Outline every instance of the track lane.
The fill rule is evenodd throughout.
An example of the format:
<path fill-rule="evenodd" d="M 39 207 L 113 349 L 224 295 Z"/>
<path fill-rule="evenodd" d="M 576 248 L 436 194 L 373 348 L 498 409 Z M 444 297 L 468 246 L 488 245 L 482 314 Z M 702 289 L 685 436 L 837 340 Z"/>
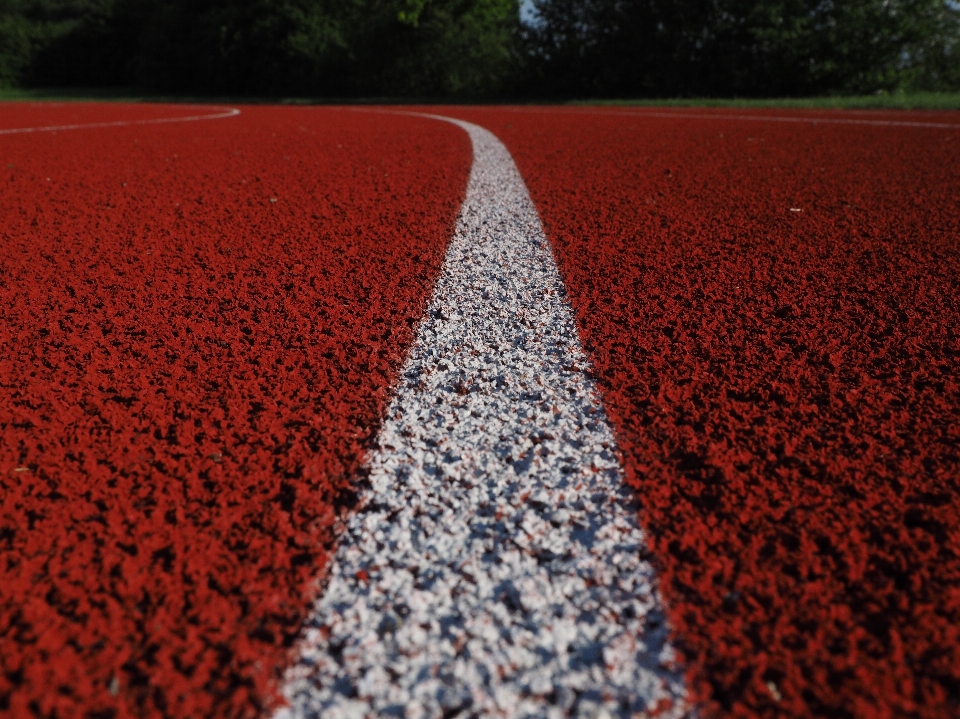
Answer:
<path fill-rule="evenodd" d="M 471 136 L 474 159 L 466 195 L 431 303 L 421 323 L 368 465 L 370 482 L 357 513 L 350 518 L 282 688 L 291 705 L 273 718 L 399 715 L 426 719 L 444 716 L 583 717 L 689 716 L 690 706 L 664 620 L 656 579 L 623 479 L 616 445 L 592 381 L 551 251 L 527 191 L 506 148 L 490 132 L 471 124 L 435 115 L 434 120 L 456 123 Z"/>
<path fill-rule="evenodd" d="M 956 542 L 955 429 L 956 357 L 956 133 L 947 128 L 839 127 L 804 122 L 768 132 L 731 119 L 699 118 L 587 118 L 473 109 L 457 112 L 496 131 L 515 153 L 554 246 L 635 487 L 639 488 L 673 619 L 692 669 L 691 679 L 709 707 L 731 716 L 805 715 L 813 711 L 865 716 L 950 716 L 956 704 Z M 116 338 L 118 325 L 139 355 L 120 374 L 168 345 L 177 364 L 178 333 L 201 326 L 211 339 L 242 348 L 253 315 L 243 307 L 213 306 L 210 292 L 261 300 L 274 292 L 271 308 L 299 327 L 310 313 L 289 314 L 305 261 L 279 238 L 311 223 L 303 213 L 325 188 L 283 195 L 300 175 L 279 170 L 311 143 L 275 141 L 295 126 L 261 115 L 241 136 L 258 146 L 258 159 L 208 195 L 181 193 L 183 179 L 204 177 L 213 168 L 165 149 L 173 136 L 181 149 L 205 148 L 202 134 L 124 135 L 144 128 L 111 129 L 98 159 L 51 133 L 53 165 L 18 137 L 4 138 L 9 195 L 4 272 L 14 309 L 41 307 L 27 318 L 40 336 L 7 333 L 0 373 L 54 386 L 30 352 L 53 346 L 76 380 L 54 402 L 18 401 L 19 416 L 0 416 L 27 444 L 3 455 L 4 496 L 0 545 L 41 588 L 15 603 L 46 630 L 32 635 L 20 612 L 0 635 L 5 661 L 20 661 L 18 643 L 41 661 L 6 672 L 0 694 L 21 702 L 39 687 L 72 687 L 63 697 L 45 697 L 43 707 L 98 706 L 170 714 L 169 695 L 177 712 L 252 711 L 263 698 L 266 675 L 253 656 L 279 656 L 271 627 L 285 626 L 292 637 L 312 570 L 302 569 L 300 550 L 331 530 L 307 526 L 291 567 L 294 585 L 262 630 L 240 621 L 209 589 L 203 635 L 188 627 L 169 647 L 148 644 L 149 628 L 129 642 L 135 655 L 120 659 L 115 646 L 95 647 L 103 616 L 120 626 L 139 613 L 176 626 L 177 612 L 141 603 L 87 613 L 85 588 L 70 568 L 108 560 L 139 577 L 127 586 L 110 578 L 108 592 L 131 595 L 151 586 L 126 541 L 86 555 L 83 541 L 50 547 L 23 543 L 23 527 L 82 526 L 109 537 L 129 510 L 97 509 L 84 517 L 35 510 L 63 502 L 60 463 L 84 443 L 114 446 L 107 455 L 79 459 L 94 488 L 120 471 L 125 493 L 158 469 L 153 460 L 131 472 L 121 444 L 145 438 L 109 438 L 110 427 L 126 424 L 141 385 L 95 387 L 115 399 L 98 403 L 82 365 L 117 372 L 110 360 L 69 347 L 77 310 L 97 315 L 96 297 L 119 295 L 146 279 L 149 297 L 171 297 L 193 313 L 185 320 L 172 312 L 160 344 L 136 339 L 140 328 L 108 302 L 109 321 L 83 330 Z M 386 231 L 408 223 L 411 215 L 368 205 L 345 185 L 363 184 L 364 157 L 327 189 L 319 222 L 340 228 L 324 241 L 356 233 L 348 206 Z M 320 469 L 324 475 L 359 465 L 376 427 L 359 416 L 376 416 L 400 354 L 388 352 L 373 398 L 322 446 L 361 449 Z M 264 397 L 297 395 L 297 381 L 212 409 L 258 431 L 258 416 L 290 417 L 291 407 L 265 406 Z M 221 256 L 211 263 L 207 243 L 247 264 L 279 252 L 296 262 L 233 279 Z M 356 393 L 365 359 L 329 345 L 327 378 L 340 374 Z M 73 448 L 35 440 L 54 407 L 55 422 L 88 432 Z M 190 465 L 174 482 L 196 470 L 149 416 L 159 460 Z M 361 334 L 382 308 L 338 322 L 329 328 L 340 338 Z M 323 255 L 351 281 L 370 269 L 346 252 Z M 240 477 L 259 462 L 268 481 L 278 477 L 276 460 L 257 450 L 240 461 Z M 237 469 L 238 456 L 197 448 L 210 471 Z M 362 308 L 371 296 L 365 287 L 353 296 L 339 285 L 326 304 Z M 394 151 L 418 131 L 364 127 Z M 179 382 L 173 389 L 201 405 L 210 400 L 210 386 Z M 250 238 L 264 233 L 261 254 L 227 241 L 238 224 Z M 242 591 L 255 594 L 255 606 L 279 606 L 249 572 Z M 144 214 L 142 199 L 166 193 L 170 213 Z M 272 179 L 249 170 L 258 162 L 286 180 L 253 190 L 241 186 Z M 76 273 L 87 279 L 77 304 L 59 299 L 78 288 L 61 280 Z M 273 500 L 296 507 L 305 497 L 281 484 Z M 132 190 L 103 192 L 84 177 L 117 162 L 96 181 Z M 126 245 L 86 246 L 104 232 L 124 238 Z M 245 520 L 243 508 L 257 490 L 245 478 L 247 492 L 229 519 Z M 228 549 L 252 556 L 268 545 L 239 546 L 233 533 Z M 265 220 L 262 207 L 285 204 L 286 218 Z M 194 655 L 182 650 L 204 636 L 219 639 Z M 148 316 L 158 308 L 129 301 L 137 322 Z M 191 417 L 172 404 L 163 411 L 180 423 Z M 218 150 L 245 154 L 230 134 Z M 206 320 L 219 314 L 234 322 L 212 330 Z M 121 149 L 140 160 L 119 172 Z M 215 576 L 201 562 L 182 575 Z M 75 647 L 100 654 L 85 667 Z M 217 362 L 196 368 L 217 382 Z M 429 187 L 451 191 L 440 170 Z M 289 545 L 264 563 L 291 560 Z M 69 201 L 78 191 L 96 199 L 84 205 Z M 228 551 L 216 571 L 234 573 Z M 357 139 L 352 118 L 337 130 Z M 154 515 L 149 495 L 134 510 Z M 397 330 L 416 322 L 412 304 Z M 150 273 L 136 267 L 156 254 Z"/>
<path fill-rule="evenodd" d="M 204 105 L 146 103 L 37 102 L 33 103 L 6 102 L 0 104 L 0 134 L 24 134 L 122 126 L 223 119 L 241 114 L 239 108 Z"/>
<path fill-rule="evenodd" d="M 960 705 L 958 585 L 960 581 L 958 455 L 958 265 L 960 136 L 955 129 L 642 117 L 640 113 L 465 108 L 442 110 L 490 128 L 510 147 L 538 208 L 577 315 L 577 322 L 642 508 L 671 620 L 691 671 L 690 680 L 710 712 L 737 717 L 833 715 L 863 717 L 950 717 Z"/>
<path fill-rule="evenodd" d="M 338 109 L 244 107 L 240 116 L 202 122 L 135 125 L 0 137 L 0 181 L 4 188 L 0 245 L 0 706 L 14 715 L 69 716 L 101 711 L 116 716 L 252 716 L 259 711 L 307 608 L 339 517 L 352 504 L 358 473 L 443 257 L 470 168 L 469 142 L 458 130 L 417 118 L 367 118 Z M 50 108 L 51 125 L 84 124 L 97 108 Z M 110 121 L 156 120 L 155 108 L 105 106 Z M 159 114 L 173 119 L 184 110 L 173 106 Z"/>
<path fill-rule="evenodd" d="M 817 124 L 897 128 L 960 129 L 960 118 L 956 111 L 921 110 L 917 111 L 871 110 L 854 110 L 834 111 L 823 109 L 760 109 L 738 113 L 726 108 L 669 108 L 617 106 L 562 106 L 550 108 L 549 112 L 563 114 L 681 120 L 715 120 L 754 123 L 761 122 L 819 125 Z M 527 106 L 499 108 L 503 112 L 530 113 L 543 113 L 543 108 Z"/>

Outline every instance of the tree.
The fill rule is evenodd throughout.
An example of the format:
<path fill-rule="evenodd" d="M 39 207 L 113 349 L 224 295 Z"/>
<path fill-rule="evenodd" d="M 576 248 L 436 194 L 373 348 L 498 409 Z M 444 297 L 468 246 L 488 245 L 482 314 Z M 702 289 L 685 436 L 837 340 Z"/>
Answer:
<path fill-rule="evenodd" d="M 176 0 L 165 2 L 149 0 L 140 32 L 139 46 L 131 59 L 134 82 L 142 88 L 172 92 L 233 94 L 281 94 L 315 81 L 325 59 L 342 44 L 336 24 L 327 6 L 333 3 L 305 0 Z"/>
<path fill-rule="evenodd" d="M 23 11 L 23 3 L 16 0 L 0 0 L 0 60 L 0 88 L 17 86 L 31 60 L 32 28 Z"/>
<path fill-rule="evenodd" d="M 514 60 L 513 43 L 519 22 L 518 0 L 370 0 L 353 6 L 355 14 L 344 24 L 352 29 L 350 44 L 357 62 L 353 69 L 353 87 L 365 94 L 429 96 L 480 96 L 501 90 L 509 80 Z"/>
<path fill-rule="evenodd" d="M 518 0 L 0 0 L 0 85 L 134 86 L 168 93 L 328 97 L 482 97 L 517 91 L 549 97 L 732 96 L 791 96 L 830 93 L 865 93 L 903 89 L 960 89 L 960 0 L 534 0 L 539 21 L 520 28 Z"/>
<path fill-rule="evenodd" d="M 688 0 L 534 0 L 540 20 L 528 30 L 530 52 L 536 72 L 548 92 L 572 91 L 589 96 L 701 95 L 734 95 L 747 96 L 802 95 L 829 92 L 864 93 L 903 87 L 933 89 L 957 87 L 957 51 L 960 38 L 960 6 L 952 0 L 865 0 L 843 3 L 832 0 L 714 0 L 710 2 Z"/>
<path fill-rule="evenodd" d="M 194 94 L 338 96 L 373 95 L 478 96 L 497 91 L 507 81 L 515 55 L 511 47 L 520 21 L 517 0 L 0 0 L 0 83 L 47 85 L 134 85 L 148 90 Z"/>

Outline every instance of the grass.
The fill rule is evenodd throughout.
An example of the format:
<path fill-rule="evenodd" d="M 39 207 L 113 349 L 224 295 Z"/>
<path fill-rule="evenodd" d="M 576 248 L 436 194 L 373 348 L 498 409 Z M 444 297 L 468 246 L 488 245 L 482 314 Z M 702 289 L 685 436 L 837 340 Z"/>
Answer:
<path fill-rule="evenodd" d="M 805 98 L 733 99 L 699 98 L 675 99 L 576 100 L 566 104 L 584 105 L 675 107 L 833 109 L 960 110 L 960 92 L 918 92 L 865 95 L 867 96 L 832 96 Z M 229 102 L 299 104 L 451 104 L 450 98 L 292 98 L 278 99 L 256 98 L 207 98 L 144 94 L 132 88 L 0 89 L 0 101 L 42 101 L 46 100 L 75 101 L 85 100 L 131 102 L 143 101 L 164 102 Z"/>

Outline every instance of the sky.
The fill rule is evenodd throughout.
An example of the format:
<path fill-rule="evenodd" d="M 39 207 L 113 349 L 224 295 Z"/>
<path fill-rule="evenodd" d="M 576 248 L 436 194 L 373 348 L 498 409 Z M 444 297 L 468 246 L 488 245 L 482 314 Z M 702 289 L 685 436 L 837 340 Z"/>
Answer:
<path fill-rule="evenodd" d="M 520 7 L 520 13 L 522 20 L 531 21 L 535 14 L 533 3 L 533 0 L 521 0 Z"/>

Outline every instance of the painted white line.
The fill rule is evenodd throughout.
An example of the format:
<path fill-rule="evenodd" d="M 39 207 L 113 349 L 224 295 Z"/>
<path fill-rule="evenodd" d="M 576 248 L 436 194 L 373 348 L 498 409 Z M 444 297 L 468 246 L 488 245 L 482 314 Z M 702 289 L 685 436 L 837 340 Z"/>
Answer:
<path fill-rule="evenodd" d="M 364 491 L 362 509 L 350 518 L 281 690 L 291 705 L 275 712 L 274 719 L 388 716 L 418 717 L 631 717 L 659 711 L 662 718 L 690 714 L 682 672 L 672 649 L 652 566 L 644 558 L 644 537 L 637 524 L 637 507 L 624 487 L 615 441 L 593 386 L 558 271 L 532 201 L 507 149 L 488 131 L 466 122 L 440 117 L 464 128 L 472 138 L 474 158 L 466 196 L 438 284 L 418 332 L 368 465 L 370 486 Z"/>
<path fill-rule="evenodd" d="M 625 115 L 633 117 L 646 117 L 692 119 L 717 119 L 741 121 L 755 121 L 789 123 L 803 123 L 815 125 L 822 124 L 834 124 L 891 127 L 936 128 L 944 129 L 955 128 L 960 128 L 960 124 L 909 121 L 879 120 L 848 118 L 811 118 L 778 116 L 735 115 L 671 113 L 623 112 L 625 113 L 598 113 L 596 114 Z"/>
<path fill-rule="evenodd" d="M 631 117 L 650 118 L 748 121 L 810 124 L 814 125 L 821 124 L 859 125 L 885 127 L 901 127 L 947 129 L 960 129 L 960 123 L 947 123 L 912 121 L 847 118 L 837 118 L 727 114 L 693 113 L 650 111 L 617 111 L 571 108 L 553 108 L 548 109 L 571 114 L 584 114 L 614 117 Z M 539 108 L 497 108 L 502 110 L 525 112 L 536 112 Z"/>
<path fill-rule="evenodd" d="M 42 132 L 49 132 L 93 128 L 101 128 L 186 122 L 190 122 L 228 118 L 240 115 L 241 111 L 237 108 L 220 108 L 221 111 L 214 114 L 185 116 L 186 117 L 165 118 L 78 124 L 5 129 L 0 129 L 0 135 Z"/>

